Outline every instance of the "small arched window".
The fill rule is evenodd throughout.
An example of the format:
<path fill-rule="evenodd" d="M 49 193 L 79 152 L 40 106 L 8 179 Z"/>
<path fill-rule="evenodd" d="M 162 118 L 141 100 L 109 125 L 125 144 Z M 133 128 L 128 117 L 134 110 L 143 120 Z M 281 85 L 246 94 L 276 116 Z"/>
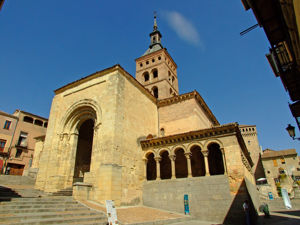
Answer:
<path fill-rule="evenodd" d="M 34 122 L 34 124 L 39 126 L 43 126 L 43 121 L 36 119 Z"/>
<path fill-rule="evenodd" d="M 160 131 L 161 136 L 165 136 L 165 129 L 163 128 L 161 128 Z"/>
<path fill-rule="evenodd" d="M 24 116 L 23 121 L 29 123 L 33 123 L 34 119 L 33 118 L 28 116 Z"/>
<path fill-rule="evenodd" d="M 145 82 L 149 80 L 149 74 L 150 73 L 146 72 L 143 74 L 144 80 Z"/>
<path fill-rule="evenodd" d="M 153 78 L 157 78 L 158 76 L 158 70 L 156 68 L 152 70 Z"/>
<path fill-rule="evenodd" d="M 155 98 L 158 98 L 158 89 L 155 85 L 152 89 L 153 94 Z"/>

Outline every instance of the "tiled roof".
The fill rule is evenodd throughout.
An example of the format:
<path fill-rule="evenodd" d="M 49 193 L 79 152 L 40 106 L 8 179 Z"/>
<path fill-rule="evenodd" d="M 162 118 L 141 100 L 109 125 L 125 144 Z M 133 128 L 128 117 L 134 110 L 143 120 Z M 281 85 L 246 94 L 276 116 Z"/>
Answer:
<path fill-rule="evenodd" d="M 262 157 L 263 159 L 266 158 L 278 157 L 292 155 L 297 155 L 297 153 L 295 149 L 289 149 L 277 151 L 269 149 L 265 149 L 263 152 Z"/>

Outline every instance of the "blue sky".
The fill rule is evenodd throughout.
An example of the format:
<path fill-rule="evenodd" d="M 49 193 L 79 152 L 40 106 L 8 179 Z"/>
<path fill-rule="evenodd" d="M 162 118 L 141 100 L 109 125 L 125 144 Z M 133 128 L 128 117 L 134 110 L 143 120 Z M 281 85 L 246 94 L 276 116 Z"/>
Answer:
<path fill-rule="evenodd" d="M 153 10 L 158 12 L 158 26 L 163 36 L 162 43 L 178 65 L 179 93 L 189 92 L 195 89 L 201 94 L 217 118 L 222 123 L 238 122 L 240 124 L 253 124 L 257 126 L 259 140 L 263 149 L 268 148 L 277 150 L 295 147 L 300 154 L 300 142 L 291 140 L 285 129 L 288 123 L 296 124 L 288 108 L 289 97 L 285 91 L 280 80 L 274 76 L 264 54 L 268 52 L 269 45 L 262 28 L 257 28 L 241 37 L 238 33 L 257 23 L 252 13 L 244 10 L 241 1 L 201 0 L 177 1 L 166 0 L 162 1 L 114 0 L 107 1 L 101 0 L 65 0 L 41 1 L 35 0 L 21 1 L 6 0 L 0 13 L 0 68 L 1 84 L 0 93 L 1 99 L 0 110 L 10 113 L 17 109 L 48 117 L 54 90 L 66 84 L 118 63 L 131 74 L 135 75 L 135 59 L 141 56 L 149 46 L 149 34 L 152 30 L 153 22 Z"/>

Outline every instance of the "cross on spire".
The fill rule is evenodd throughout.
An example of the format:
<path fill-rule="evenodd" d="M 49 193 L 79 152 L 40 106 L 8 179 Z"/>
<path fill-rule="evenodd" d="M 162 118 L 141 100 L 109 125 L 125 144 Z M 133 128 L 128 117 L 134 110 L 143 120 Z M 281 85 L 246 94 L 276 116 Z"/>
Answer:
<path fill-rule="evenodd" d="M 157 12 L 155 10 L 154 13 L 154 22 L 153 31 L 157 31 L 157 21 L 156 20 L 157 16 Z"/>

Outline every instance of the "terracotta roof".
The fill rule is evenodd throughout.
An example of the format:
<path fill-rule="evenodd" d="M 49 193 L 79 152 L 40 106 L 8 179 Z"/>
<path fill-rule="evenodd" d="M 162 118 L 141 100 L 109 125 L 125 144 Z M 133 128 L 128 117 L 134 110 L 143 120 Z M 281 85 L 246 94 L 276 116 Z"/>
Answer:
<path fill-rule="evenodd" d="M 278 157 L 292 155 L 297 155 L 297 153 L 295 149 L 289 149 L 277 151 L 269 149 L 264 149 L 266 150 L 263 150 L 262 158 L 267 158 Z"/>
<path fill-rule="evenodd" d="M 17 119 L 19 118 L 11 114 L 1 111 L 0 110 L 0 115 L 1 115 L 9 117 L 16 119 Z"/>
<path fill-rule="evenodd" d="M 38 115 L 34 114 L 24 111 L 17 109 L 17 111 L 16 109 L 14 113 L 19 112 L 23 113 L 24 114 L 36 117 L 44 120 L 48 121 L 48 119 Z"/>

